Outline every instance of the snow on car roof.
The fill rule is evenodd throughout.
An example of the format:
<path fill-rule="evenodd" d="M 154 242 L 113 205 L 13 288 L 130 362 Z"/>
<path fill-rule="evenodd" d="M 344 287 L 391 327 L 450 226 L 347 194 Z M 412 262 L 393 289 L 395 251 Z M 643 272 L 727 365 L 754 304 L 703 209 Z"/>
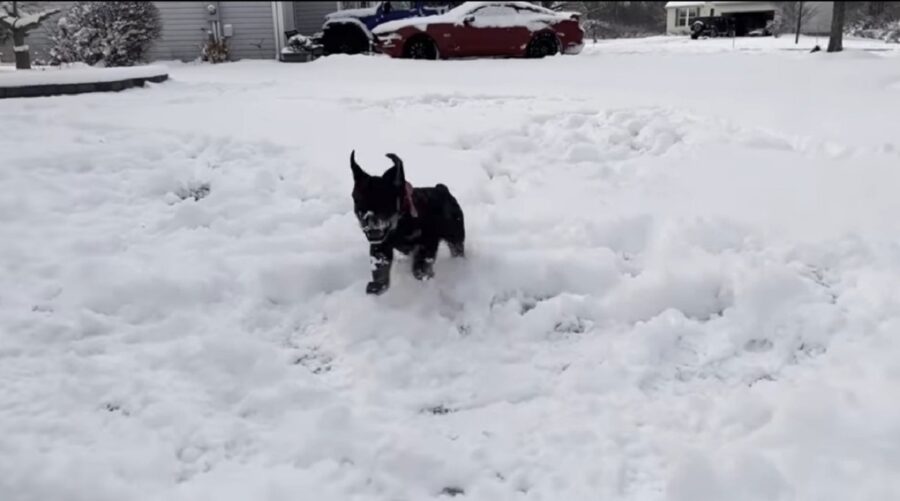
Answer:
<path fill-rule="evenodd" d="M 671 1 L 666 3 L 665 8 L 688 7 L 702 6 L 706 4 L 706 2 L 700 1 Z"/>
<path fill-rule="evenodd" d="M 353 18 L 372 16 L 377 13 L 377 5 L 368 7 L 352 9 L 342 9 L 325 15 L 325 19 L 330 19 L 350 17 Z"/>
<path fill-rule="evenodd" d="M 488 6 L 506 6 L 533 11 L 537 14 L 542 14 L 556 19 L 563 20 L 571 17 L 572 12 L 558 12 L 527 2 L 498 2 L 482 1 L 480 2 L 466 2 L 461 5 L 442 14 L 430 16 L 405 19 L 389 22 L 380 25 L 373 30 L 374 34 L 386 34 L 404 28 L 412 26 L 424 30 L 429 24 L 440 23 L 462 24 L 465 17 L 477 9 Z M 529 26 L 527 16 L 511 16 L 508 22 L 503 22 L 502 26 L 521 25 Z"/>

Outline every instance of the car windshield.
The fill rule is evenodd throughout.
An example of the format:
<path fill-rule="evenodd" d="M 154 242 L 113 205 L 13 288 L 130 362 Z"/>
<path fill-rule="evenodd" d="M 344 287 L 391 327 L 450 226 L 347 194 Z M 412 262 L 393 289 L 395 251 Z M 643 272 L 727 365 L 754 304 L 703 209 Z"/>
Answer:
<path fill-rule="evenodd" d="M 388 13 L 396 11 L 406 11 L 411 9 L 412 2 L 404 2 L 391 1 L 387 2 L 382 2 L 380 6 L 382 13 Z"/>

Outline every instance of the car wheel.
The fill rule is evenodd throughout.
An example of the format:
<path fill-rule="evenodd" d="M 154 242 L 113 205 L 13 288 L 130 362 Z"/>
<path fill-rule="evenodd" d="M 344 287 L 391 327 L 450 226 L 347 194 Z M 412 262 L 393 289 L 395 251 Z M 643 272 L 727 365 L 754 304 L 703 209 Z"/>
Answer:
<path fill-rule="evenodd" d="M 331 24 L 324 32 L 322 38 L 323 49 L 325 54 L 356 54 L 368 52 L 369 46 L 369 38 L 359 27 L 347 24 Z"/>
<path fill-rule="evenodd" d="M 423 59 L 432 60 L 437 59 L 437 49 L 433 41 L 424 37 L 417 37 L 409 41 L 406 46 L 404 52 L 404 57 L 411 59 Z"/>
<path fill-rule="evenodd" d="M 547 32 L 543 32 L 534 36 L 526 49 L 526 57 L 531 58 L 541 58 L 557 54 L 559 51 L 559 44 L 555 34 Z"/>

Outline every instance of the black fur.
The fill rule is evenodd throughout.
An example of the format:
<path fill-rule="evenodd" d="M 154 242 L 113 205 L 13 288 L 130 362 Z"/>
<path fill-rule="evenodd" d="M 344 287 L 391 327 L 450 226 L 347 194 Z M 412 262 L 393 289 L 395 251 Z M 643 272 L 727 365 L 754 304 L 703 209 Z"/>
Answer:
<path fill-rule="evenodd" d="M 413 255 L 413 272 L 416 279 L 425 280 L 434 276 L 433 265 L 441 240 L 446 241 L 453 257 L 464 257 L 465 232 L 463 211 L 446 186 L 441 183 L 432 188 L 411 188 L 412 208 L 408 204 L 407 187 L 402 159 L 393 154 L 386 155 L 395 164 L 380 177 L 367 174 L 355 161 L 355 152 L 351 152 L 350 161 L 354 179 L 353 197 L 355 214 L 370 244 L 370 255 L 372 267 L 372 281 L 365 287 L 368 294 L 381 294 L 390 287 L 390 273 L 394 250 Z"/>

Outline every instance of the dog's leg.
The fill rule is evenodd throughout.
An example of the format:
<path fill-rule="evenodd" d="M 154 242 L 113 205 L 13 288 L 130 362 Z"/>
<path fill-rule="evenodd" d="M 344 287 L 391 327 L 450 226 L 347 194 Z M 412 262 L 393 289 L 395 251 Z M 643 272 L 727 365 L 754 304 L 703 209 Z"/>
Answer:
<path fill-rule="evenodd" d="M 390 273 L 393 256 L 393 249 L 387 245 L 382 245 L 374 244 L 370 246 L 370 259 L 372 270 L 372 281 L 367 284 L 366 291 L 367 294 L 381 294 L 389 288 L 390 282 Z"/>
<path fill-rule="evenodd" d="M 434 276 L 433 266 L 437 253 L 440 240 L 436 238 L 428 238 L 419 247 L 416 252 L 413 261 L 413 273 L 416 279 L 421 280 L 427 280 Z"/>
<path fill-rule="evenodd" d="M 446 200 L 444 204 L 444 213 L 443 236 L 447 243 L 453 257 L 465 257 L 465 231 L 464 214 L 458 202 L 444 185 L 439 184 L 436 188 L 445 194 Z"/>
<path fill-rule="evenodd" d="M 455 202 L 456 210 L 453 218 L 449 224 L 449 229 L 447 237 L 447 243 L 452 257 L 465 257 L 465 229 L 463 212 Z"/>
<path fill-rule="evenodd" d="M 465 257 L 465 248 L 464 241 L 448 241 L 447 244 L 449 248 L 452 257 L 456 258 Z"/>

